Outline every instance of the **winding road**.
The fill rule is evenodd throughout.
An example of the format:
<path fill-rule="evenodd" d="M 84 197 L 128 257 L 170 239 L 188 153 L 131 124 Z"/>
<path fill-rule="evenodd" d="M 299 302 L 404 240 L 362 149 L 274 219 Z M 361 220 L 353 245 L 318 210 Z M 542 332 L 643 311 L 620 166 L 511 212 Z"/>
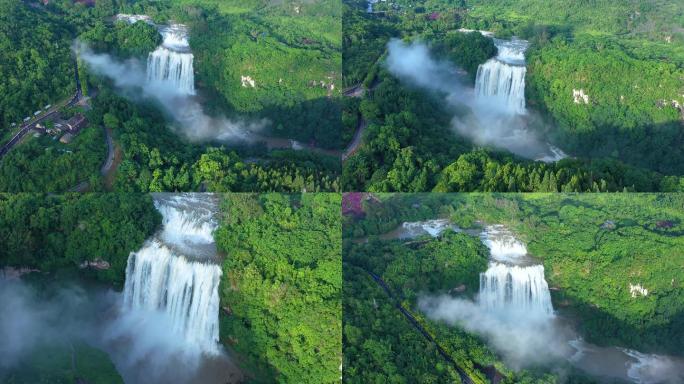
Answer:
<path fill-rule="evenodd" d="M 358 121 L 355 133 L 352 140 L 345 150 L 342 155 L 342 161 L 344 161 L 355 153 L 361 145 L 363 136 L 368 125 L 367 121 L 363 117 L 359 111 L 358 116 Z M 349 97 L 360 98 L 366 94 L 366 90 L 362 83 L 346 89 L 342 94 Z M 368 92 L 372 92 L 377 87 L 379 83 L 377 80 L 372 84 L 368 90 Z"/>
<path fill-rule="evenodd" d="M 362 117 L 359 112 L 357 128 L 352 141 L 346 149 L 342 155 L 342 161 L 344 161 L 356 152 L 360 146 L 362 142 L 362 138 L 365 131 L 367 127 L 367 121 Z"/>

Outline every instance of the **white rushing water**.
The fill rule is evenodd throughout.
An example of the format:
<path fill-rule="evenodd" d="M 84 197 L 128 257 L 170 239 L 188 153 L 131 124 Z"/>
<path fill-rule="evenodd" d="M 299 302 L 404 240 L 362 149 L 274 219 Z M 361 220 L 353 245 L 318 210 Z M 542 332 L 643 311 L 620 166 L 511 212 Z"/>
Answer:
<path fill-rule="evenodd" d="M 190 50 L 189 44 L 187 38 L 187 28 L 179 24 L 173 24 L 159 29 L 163 37 L 163 42 L 157 49 L 149 54 L 147 65 L 147 81 L 152 84 L 158 86 L 168 86 L 180 94 L 195 95 L 193 63 L 194 57 Z"/>
<path fill-rule="evenodd" d="M 160 195 L 155 197 L 155 205 L 163 216 L 163 227 L 162 231 L 146 241 L 142 248 L 129 256 L 127 268 L 124 295 L 124 307 L 130 310 L 138 310 L 161 313 L 172 325 L 172 332 L 184 338 L 186 342 L 204 352 L 217 352 L 219 298 L 218 288 L 222 272 L 217 262 L 214 242 L 212 236 L 216 223 L 212 214 L 216 204 L 212 195 L 185 195 L 169 197 Z"/>
<path fill-rule="evenodd" d="M 514 39 L 509 41 L 494 39 L 498 52 L 496 57 L 479 66 L 476 79 L 475 91 L 478 98 L 504 106 L 513 114 L 525 114 L 525 80 L 526 70 L 524 53 L 528 45 L 525 40 Z"/>
<path fill-rule="evenodd" d="M 519 311 L 551 315 L 553 311 L 549 289 L 544 277 L 544 269 L 542 265 L 525 266 L 509 265 L 491 261 L 488 270 L 480 275 L 479 304 L 487 310 L 506 311 Z"/>
<path fill-rule="evenodd" d="M 458 227 L 450 223 L 449 219 L 434 219 L 430 220 L 413 222 L 406 222 L 402 223 L 402 229 L 405 231 L 401 237 L 408 238 L 412 238 L 427 234 L 433 237 L 438 237 L 443 232 L 448 229 L 451 229 L 455 231 L 459 231 Z"/>
<path fill-rule="evenodd" d="M 489 248 L 491 258 L 498 261 L 505 262 L 509 262 L 513 263 L 518 262 L 527 255 L 527 250 L 525 245 L 519 240 L 514 237 L 513 234 L 502 225 L 488 225 L 481 234 L 480 237 L 483 243 Z"/>

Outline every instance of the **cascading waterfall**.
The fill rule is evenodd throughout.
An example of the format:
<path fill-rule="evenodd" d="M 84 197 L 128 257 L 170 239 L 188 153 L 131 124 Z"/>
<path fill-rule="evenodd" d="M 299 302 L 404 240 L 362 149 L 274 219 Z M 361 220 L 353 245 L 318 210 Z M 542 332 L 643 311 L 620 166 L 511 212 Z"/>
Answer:
<path fill-rule="evenodd" d="M 520 312 L 528 314 L 553 315 L 553 310 L 549 288 L 544 276 L 544 267 L 538 264 L 530 265 L 525 245 L 514 237 L 510 232 L 500 225 L 487 227 L 481 236 L 484 244 L 489 248 L 492 259 L 486 272 L 480 274 L 480 284 L 478 302 L 485 310 L 497 310 Z"/>
<path fill-rule="evenodd" d="M 491 262 L 486 272 L 480 275 L 479 304 L 488 310 L 511 309 L 517 311 L 531 312 L 551 315 L 553 311 L 549 289 L 544 277 L 544 269 L 542 265 L 524 266 L 508 265 L 496 262 Z"/>
<path fill-rule="evenodd" d="M 163 46 L 159 46 L 155 51 L 150 53 L 148 57 L 147 70 L 147 80 L 150 84 L 161 85 L 168 85 L 180 93 L 191 95 L 195 93 L 194 86 L 193 61 L 193 55 L 190 53 L 182 53 L 173 51 Z"/>
<path fill-rule="evenodd" d="M 482 99 L 492 99 L 495 103 L 505 106 L 512 114 L 525 114 L 525 80 L 526 70 L 524 53 L 528 45 L 526 41 L 515 39 L 509 41 L 493 39 L 498 50 L 497 56 L 480 65 L 477 72 L 475 90 L 477 96 Z"/>
<path fill-rule="evenodd" d="M 163 230 L 147 241 L 142 248 L 129 256 L 127 268 L 124 295 L 124 307 L 130 310 L 158 311 L 169 319 L 174 333 L 181 335 L 189 343 L 197 347 L 202 351 L 211 353 L 217 351 L 219 298 L 218 288 L 222 272 L 217 259 L 215 246 L 212 234 L 217 225 L 212 215 L 216 208 L 215 197 L 208 195 L 199 197 L 192 195 L 171 196 L 159 195 L 155 197 L 155 205 L 163 216 Z"/>
<path fill-rule="evenodd" d="M 169 86 L 181 94 L 186 94 L 191 95 L 195 94 L 193 64 L 194 56 L 189 50 L 189 44 L 187 38 L 187 28 L 179 24 L 173 24 L 159 29 L 163 37 L 163 43 L 154 51 L 149 54 L 147 65 L 147 79 L 148 83 L 155 85 Z"/>

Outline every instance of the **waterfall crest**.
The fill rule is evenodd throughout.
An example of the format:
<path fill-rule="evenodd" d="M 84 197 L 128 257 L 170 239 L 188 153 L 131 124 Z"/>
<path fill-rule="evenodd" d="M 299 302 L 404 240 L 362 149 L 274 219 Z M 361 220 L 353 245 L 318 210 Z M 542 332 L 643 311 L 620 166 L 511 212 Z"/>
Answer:
<path fill-rule="evenodd" d="M 475 91 L 478 98 L 485 99 L 506 107 L 512 114 L 525 114 L 525 79 L 526 71 L 524 54 L 527 47 L 527 42 L 515 39 L 509 41 L 494 39 L 498 52 L 496 57 L 479 66 L 476 78 Z"/>
<path fill-rule="evenodd" d="M 163 314 L 172 323 L 172 332 L 183 337 L 187 342 L 205 352 L 217 352 L 219 302 L 218 288 L 222 272 L 220 266 L 216 264 L 216 253 L 212 235 L 216 227 L 212 209 L 216 207 L 214 196 L 198 197 L 187 195 L 169 197 L 159 194 L 155 199 L 155 205 L 163 216 L 163 229 L 145 243 L 140 250 L 130 255 L 128 260 L 124 293 L 124 307 L 130 310 L 157 311 Z"/>
<path fill-rule="evenodd" d="M 147 83 L 154 86 L 168 87 L 175 92 L 185 95 L 195 95 L 193 63 L 195 57 L 191 52 L 188 40 L 188 31 L 186 26 L 182 24 L 156 25 L 148 15 L 123 14 L 117 14 L 114 19 L 121 21 L 125 21 L 132 24 L 141 21 L 145 22 L 156 27 L 163 38 L 163 43 L 153 51 L 149 53 L 147 63 Z"/>
<path fill-rule="evenodd" d="M 480 236 L 483 243 L 489 248 L 492 259 L 499 261 L 516 263 L 521 261 L 527 254 L 526 246 L 519 240 L 515 238 L 511 232 L 506 229 L 503 225 L 491 225 L 486 227 L 484 232 Z"/>

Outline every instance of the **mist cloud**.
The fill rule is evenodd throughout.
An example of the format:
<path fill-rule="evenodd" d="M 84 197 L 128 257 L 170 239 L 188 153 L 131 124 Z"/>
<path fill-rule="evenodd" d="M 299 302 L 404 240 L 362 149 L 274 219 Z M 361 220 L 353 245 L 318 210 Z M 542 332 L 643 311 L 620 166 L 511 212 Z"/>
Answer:
<path fill-rule="evenodd" d="M 145 65 L 138 60 L 132 59 L 121 61 L 105 53 L 96 53 L 84 43 L 76 42 L 73 47 L 74 52 L 88 65 L 89 70 L 99 75 L 109 78 L 125 97 L 135 101 L 141 98 L 151 99 L 159 103 L 163 108 L 178 123 L 174 127 L 177 131 L 192 141 L 199 141 L 216 140 L 223 141 L 250 140 L 253 134 L 262 130 L 269 122 L 265 119 L 251 121 L 235 119 L 229 119 L 223 116 L 215 117 L 207 115 L 203 110 L 201 105 L 192 97 L 180 92 L 176 88 L 160 84 L 147 82 Z"/>
<path fill-rule="evenodd" d="M 57 289 L 49 288 L 49 297 L 36 293 L 36 289 L 17 279 L 7 279 L 0 277 L 0 302 L 3 306 L 0 316 L 0 383 L 8 372 L 21 363 L 26 363 L 32 352 L 48 346 L 67 346 L 74 342 L 82 342 L 107 352 L 126 383 L 150 383 L 189 382 L 220 383 L 233 382 L 240 374 L 228 357 L 222 351 L 208 356 L 181 335 L 174 333 L 174 326 L 166 315 L 153 311 L 131 310 L 123 307 L 121 294 L 105 289 L 66 284 Z"/>
<path fill-rule="evenodd" d="M 470 112 L 455 115 L 452 120 L 452 128 L 461 135 L 471 139 L 476 145 L 491 146 L 506 150 L 523 157 L 547 161 L 558 160 L 549 145 L 535 132 L 527 128 L 532 125 L 542 125 L 541 120 L 538 116 L 528 113 L 525 117 L 512 114 L 506 106 L 479 99 L 476 95 L 474 88 L 467 84 L 466 73 L 448 62 L 435 60 L 430 54 L 429 47 L 421 42 L 406 43 L 397 39 L 391 39 L 388 45 L 387 67 L 392 74 L 404 82 L 431 91 L 443 93 L 447 104 L 455 107 L 466 107 Z"/>
<path fill-rule="evenodd" d="M 556 324 L 549 315 L 532 311 L 520 311 L 502 310 L 498 311 L 486 310 L 474 302 L 444 295 L 436 297 L 423 297 L 418 300 L 418 308 L 431 319 L 441 321 L 453 326 L 459 326 L 466 330 L 483 336 L 504 359 L 508 365 L 516 369 L 536 365 L 547 364 L 566 359 L 572 355 L 572 350 L 567 342 L 570 338 L 569 330 L 563 328 Z"/>

